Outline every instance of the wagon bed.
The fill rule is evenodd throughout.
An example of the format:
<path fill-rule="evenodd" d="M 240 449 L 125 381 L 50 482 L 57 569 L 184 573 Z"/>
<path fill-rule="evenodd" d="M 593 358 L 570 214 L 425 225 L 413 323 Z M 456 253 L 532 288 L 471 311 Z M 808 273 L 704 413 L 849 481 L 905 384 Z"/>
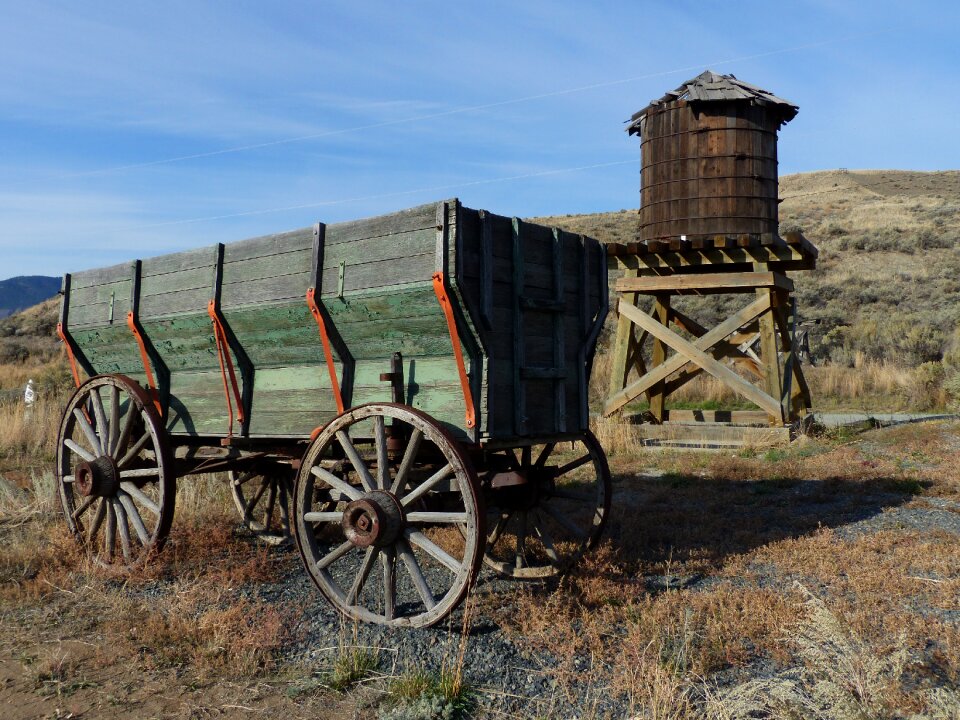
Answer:
<path fill-rule="evenodd" d="M 398 398 L 382 375 L 398 371 L 390 365 L 394 353 L 401 352 L 404 383 L 400 401 L 427 412 L 462 440 L 485 442 L 579 431 L 588 427 L 586 382 L 595 345 L 607 308 L 605 257 L 597 240 L 469 208 L 452 199 L 372 219 L 326 225 L 177 253 L 65 276 L 61 326 L 76 359 L 88 374 L 122 373 L 150 386 L 145 368 L 149 366 L 169 435 L 177 437 L 307 438 L 346 407 Z M 224 331 L 236 373 L 241 422 L 232 430 L 210 303 Z M 329 344 L 329 359 L 306 296 L 312 287 Z M 434 280 L 438 272 L 455 318 L 453 335 Z M 470 391 L 465 393 L 453 347 L 453 337 L 459 338 Z M 146 363 L 132 328 L 143 341 Z"/>

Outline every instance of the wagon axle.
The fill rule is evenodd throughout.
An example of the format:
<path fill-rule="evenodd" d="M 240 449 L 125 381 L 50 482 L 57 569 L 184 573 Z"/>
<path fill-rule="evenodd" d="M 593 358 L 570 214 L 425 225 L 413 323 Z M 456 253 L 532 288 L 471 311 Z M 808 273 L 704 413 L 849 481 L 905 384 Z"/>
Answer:
<path fill-rule="evenodd" d="M 115 495 L 120 486 L 120 475 L 115 461 L 110 456 L 101 456 L 91 461 L 84 461 L 78 462 L 75 472 L 74 486 L 79 494 L 86 497 L 109 497 Z"/>
<path fill-rule="evenodd" d="M 400 503 L 395 495 L 388 492 L 376 490 L 355 501 L 350 502 L 344 510 L 341 524 L 345 537 L 357 547 L 364 548 L 371 546 L 386 547 L 396 541 L 404 526 L 404 518 Z"/>

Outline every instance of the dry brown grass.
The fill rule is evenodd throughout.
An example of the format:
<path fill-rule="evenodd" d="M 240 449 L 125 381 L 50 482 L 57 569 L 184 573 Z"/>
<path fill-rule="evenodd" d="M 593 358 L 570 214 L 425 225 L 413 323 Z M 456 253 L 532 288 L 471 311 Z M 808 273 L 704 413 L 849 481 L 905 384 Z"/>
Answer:
<path fill-rule="evenodd" d="M 903 529 L 876 530 L 848 537 L 834 529 L 884 512 L 888 506 L 924 509 L 928 495 L 960 502 L 960 486 L 950 475 L 960 459 L 955 437 L 956 423 L 875 430 L 856 442 L 843 438 L 810 439 L 788 450 L 707 455 L 679 452 L 644 453 L 624 447 L 611 460 L 616 483 L 608 544 L 555 589 L 527 589 L 514 609 L 502 612 L 502 622 L 518 637 L 557 658 L 546 671 L 553 674 L 565 701 L 578 703 L 576 687 L 600 687 L 629 701 L 642 718 L 747 717 L 732 701 L 710 704 L 718 677 L 734 688 L 759 668 L 785 674 L 805 666 L 810 647 L 797 643 L 811 611 L 808 596 L 793 584 L 797 579 L 813 590 L 857 652 L 851 662 L 865 663 L 900 653 L 907 659 L 899 670 L 886 668 L 869 687 L 870 707 L 933 714 L 937 687 L 957 686 L 960 661 L 960 630 L 950 618 L 960 594 L 960 546 L 952 533 Z M 819 686 L 799 685 L 803 699 L 825 690 L 828 679 L 823 667 L 803 678 Z"/>

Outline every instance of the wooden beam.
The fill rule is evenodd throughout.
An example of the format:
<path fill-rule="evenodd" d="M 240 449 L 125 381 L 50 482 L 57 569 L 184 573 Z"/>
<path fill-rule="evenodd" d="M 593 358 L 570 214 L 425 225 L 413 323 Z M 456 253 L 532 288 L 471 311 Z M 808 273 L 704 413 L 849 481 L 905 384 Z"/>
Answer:
<path fill-rule="evenodd" d="M 777 269 L 797 270 L 815 268 L 815 259 L 792 246 L 778 246 L 743 248 L 692 250 L 681 253 L 661 252 L 638 256 L 623 256 L 611 257 L 609 267 L 613 269 L 636 268 L 661 268 L 694 267 L 714 265 L 749 264 L 757 262 L 764 262 L 778 265 Z"/>
<path fill-rule="evenodd" d="M 634 326 L 621 312 L 618 317 L 617 326 L 613 350 L 611 373 L 609 384 L 609 394 L 613 395 L 623 388 L 626 384 L 629 370 L 628 363 L 629 354 L 634 340 Z M 624 296 L 623 300 L 635 304 L 638 297 L 635 292 Z M 629 270 L 625 273 L 636 276 L 637 270 Z"/>
<path fill-rule="evenodd" d="M 766 296 L 770 298 L 770 310 L 760 316 L 760 339 L 761 359 L 765 376 L 764 383 L 766 394 L 773 398 L 777 398 L 777 411 L 771 413 L 771 421 L 783 423 L 785 416 L 780 402 L 783 388 L 783 380 L 778 351 L 779 347 L 779 340 L 776 324 L 776 298 L 772 289 L 768 288 L 756 289 L 758 297 Z M 754 268 L 760 272 L 766 269 L 766 265 L 759 264 Z"/>
<path fill-rule="evenodd" d="M 754 386 L 748 382 L 696 345 L 687 341 L 665 326 L 633 306 L 621 304 L 621 312 L 641 327 L 648 330 L 650 334 L 675 350 L 680 355 L 700 366 L 709 373 L 726 383 L 739 394 L 769 412 L 773 417 L 780 417 L 781 407 L 778 399 Z M 770 308 L 769 292 L 766 297 L 762 297 L 749 307 L 753 308 L 758 302 Z M 707 345 L 707 350 L 725 334 Z M 779 389 L 775 397 L 779 398 Z M 700 338 L 698 342 L 702 342 L 704 338 Z M 651 372 L 656 372 L 656 367 Z"/>
<path fill-rule="evenodd" d="M 758 378 L 762 377 L 762 371 L 758 363 L 738 347 L 745 339 L 741 339 L 742 333 L 733 333 L 729 340 L 724 340 L 717 344 L 721 352 L 718 357 L 732 358 L 739 365 L 745 367 Z M 697 338 L 701 337 L 709 331 L 694 320 L 679 311 L 674 310 L 671 315 L 671 320 L 679 327 Z"/>
<path fill-rule="evenodd" d="M 611 394 L 604 406 L 604 415 L 609 416 L 630 402 L 656 383 L 665 379 L 690 362 L 685 356 L 675 355 L 656 368 L 652 369 L 636 381 L 618 391 Z M 707 350 L 759 316 L 770 307 L 769 297 L 759 298 L 712 329 L 693 343 L 694 347 L 701 350 Z M 621 300 L 620 309 L 621 317 L 631 311 L 624 311 L 624 304 Z M 631 320 L 635 313 L 643 315 L 642 311 L 632 307 Z M 660 326 L 670 335 L 681 339 L 674 333 Z M 647 316 L 648 322 L 657 323 Z"/>
<path fill-rule="evenodd" d="M 758 424 L 766 425 L 768 420 L 768 412 L 761 410 L 701 410 L 697 409 L 689 410 L 679 410 L 674 409 L 666 411 L 665 422 L 676 423 L 694 423 L 698 422 L 713 423 Z"/>
<path fill-rule="evenodd" d="M 624 277 L 615 281 L 615 290 L 623 292 L 627 291 L 649 294 L 661 292 L 673 292 L 688 291 L 692 292 L 711 291 L 733 292 L 738 290 L 751 291 L 757 288 L 769 287 L 792 291 L 794 287 L 793 281 L 781 273 L 775 272 L 735 272 L 731 273 L 718 273 L 637 277 Z"/>
<path fill-rule="evenodd" d="M 660 381 L 651 387 L 650 396 L 650 411 L 658 422 L 663 422 L 666 396 L 664 384 Z M 668 328 L 670 320 L 670 295 L 657 295 L 652 316 L 663 328 Z M 660 337 L 654 334 L 654 340 L 651 361 L 652 370 L 664 363 L 667 357 L 666 346 Z"/>

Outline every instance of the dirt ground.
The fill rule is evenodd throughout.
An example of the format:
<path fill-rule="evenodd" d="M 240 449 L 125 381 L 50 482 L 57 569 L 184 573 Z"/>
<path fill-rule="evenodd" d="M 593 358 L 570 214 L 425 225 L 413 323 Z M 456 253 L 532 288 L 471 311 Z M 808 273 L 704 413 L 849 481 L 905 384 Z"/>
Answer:
<path fill-rule="evenodd" d="M 960 422 L 934 422 L 848 434 L 840 431 L 781 450 L 722 453 L 639 452 L 607 439 L 614 480 L 614 507 L 604 546 L 562 583 L 544 586 L 481 582 L 466 643 L 467 679 L 477 690 L 474 717 L 563 717 L 742 718 L 775 716 L 759 700 L 749 707 L 733 706 L 730 691 L 777 683 L 813 703 L 820 683 L 835 682 L 833 664 L 864 682 L 846 698 L 863 718 L 954 718 L 960 707 L 960 462 Z M 398 681 L 418 668 L 375 661 L 340 683 L 310 649 L 343 643 L 343 632 L 303 579 L 296 554 L 263 547 L 237 536 L 231 515 L 198 513 L 199 497 L 178 507 L 183 519 L 155 569 L 137 578 L 107 578 L 85 569 L 51 508 L 26 504 L 1 522 L 0 633 L 0 716 L 7 718 L 312 718 L 441 717 L 391 714 Z M 410 633 L 379 638 L 410 657 L 443 636 Z M 500 670 L 509 665 L 520 690 L 500 690 Z M 811 629 L 809 618 L 818 615 L 827 625 Z M 516 658 L 505 658 L 503 648 L 516 649 Z"/>

